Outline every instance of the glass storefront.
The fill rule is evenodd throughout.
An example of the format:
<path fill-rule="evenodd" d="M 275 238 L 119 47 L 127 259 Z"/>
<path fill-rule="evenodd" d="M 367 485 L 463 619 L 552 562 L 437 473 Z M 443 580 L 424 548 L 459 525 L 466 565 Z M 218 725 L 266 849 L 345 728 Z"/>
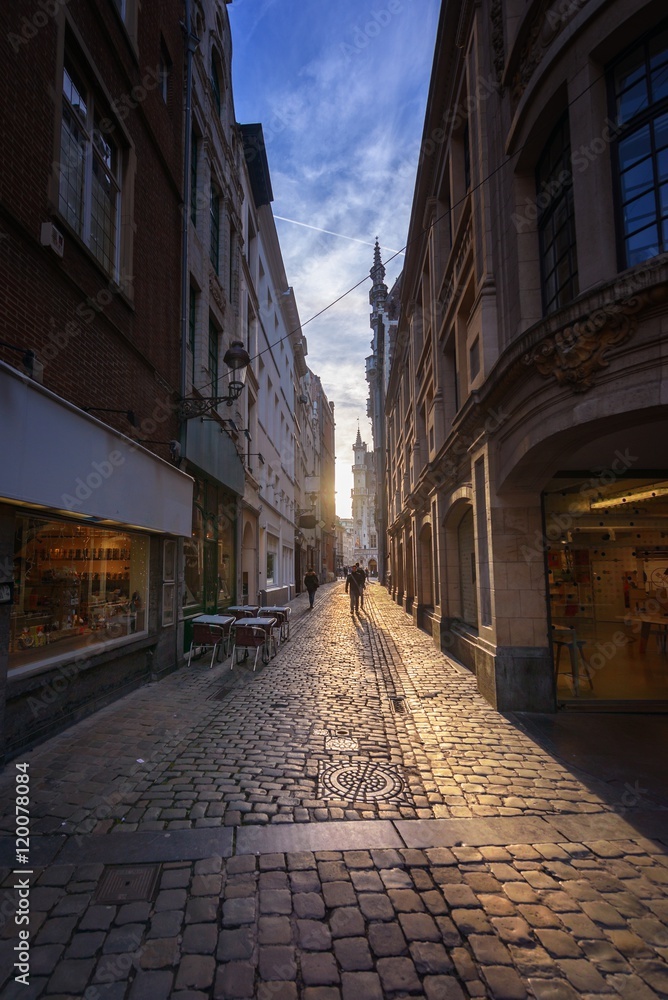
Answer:
<path fill-rule="evenodd" d="M 558 700 L 580 699 L 668 701 L 668 473 L 655 473 L 636 478 L 618 478 L 610 472 L 602 476 L 555 478 L 544 494 L 545 531 L 551 637 L 555 663 Z"/>
<path fill-rule="evenodd" d="M 9 669 L 49 660 L 64 653 L 94 646 L 146 631 L 146 612 L 149 541 L 147 537 L 124 531 L 19 515 L 16 520 L 14 563 L 14 595 L 10 623 Z"/>
<path fill-rule="evenodd" d="M 184 542 L 184 570 L 185 582 L 183 604 L 186 615 L 202 609 L 213 612 L 234 602 L 236 573 L 235 552 L 236 522 L 236 498 L 225 489 L 203 479 L 195 479 L 192 530 L 191 537 Z"/>

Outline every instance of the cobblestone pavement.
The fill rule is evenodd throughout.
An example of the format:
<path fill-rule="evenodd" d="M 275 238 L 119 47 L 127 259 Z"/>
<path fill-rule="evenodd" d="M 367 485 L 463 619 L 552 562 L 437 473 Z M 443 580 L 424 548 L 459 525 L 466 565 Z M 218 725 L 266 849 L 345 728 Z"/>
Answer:
<path fill-rule="evenodd" d="M 442 655 L 378 586 L 371 587 L 363 614 L 353 619 L 341 584 L 319 589 L 313 613 L 302 596 L 294 602 L 292 637 L 265 667 L 195 664 L 124 698 L 19 759 L 29 763 L 31 827 L 29 986 L 15 980 L 18 936 L 13 802 L 17 760 L 9 763 L 0 779 L 3 807 L 0 882 L 0 997 L 106 1000 L 257 998 L 264 1000 L 369 1000 L 407 996 L 446 1000 L 474 997 L 567 1000 L 574 997 L 633 1000 L 668 996 L 668 834 L 659 802 L 624 796 L 552 756 L 513 720 L 496 713 L 478 694 L 471 674 Z"/>

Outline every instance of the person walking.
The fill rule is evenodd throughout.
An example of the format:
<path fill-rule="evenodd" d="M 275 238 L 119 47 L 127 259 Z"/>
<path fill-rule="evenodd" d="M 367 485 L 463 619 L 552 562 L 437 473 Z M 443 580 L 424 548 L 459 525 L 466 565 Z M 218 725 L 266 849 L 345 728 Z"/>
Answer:
<path fill-rule="evenodd" d="M 319 585 L 318 577 L 313 567 L 308 567 L 304 580 L 305 587 L 308 593 L 309 601 L 309 610 L 313 610 L 315 593 Z"/>
<path fill-rule="evenodd" d="M 356 563 L 350 571 L 346 579 L 345 592 L 350 594 L 350 600 L 351 614 L 359 613 L 359 605 L 361 592 L 361 588 L 358 573 L 358 566 Z"/>
<path fill-rule="evenodd" d="M 360 604 L 363 611 L 364 608 L 364 591 L 366 587 L 367 577 L 365 570 L 357 564 L 356 570 L 355 574 L 359 584 Z"/>

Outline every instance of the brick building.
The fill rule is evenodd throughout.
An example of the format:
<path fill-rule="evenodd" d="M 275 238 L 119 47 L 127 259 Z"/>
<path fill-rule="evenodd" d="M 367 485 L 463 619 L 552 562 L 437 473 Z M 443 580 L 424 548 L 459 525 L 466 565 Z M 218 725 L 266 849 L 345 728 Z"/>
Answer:
<path fill-rule="evenodd" d="M 0 604 L 0 709 L 5 706 L 3 746 L 9 755 L 147 679 L 173 668 L 177 660 L 177 540 L 191 531 L 192 479 L 176 468 L 180 379 L 180 293 L 184 39 L 177 14 L 160 4 L 71 2 L 30 8 L 7 3 L 0 12 L 0 128 L 4 142 L 0 179 L 0 401 L 5 459 L 0 470 L 0 572 L 7 603 Z"/>

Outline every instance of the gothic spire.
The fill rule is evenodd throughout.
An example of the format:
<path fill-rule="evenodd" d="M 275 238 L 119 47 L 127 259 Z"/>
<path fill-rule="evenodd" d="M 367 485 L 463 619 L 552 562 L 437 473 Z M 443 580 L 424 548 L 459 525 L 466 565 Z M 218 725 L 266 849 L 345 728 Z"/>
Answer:
<path fill-rule="evenodd" d="M 378 237 L 376 237 L 374 249 L 374 264 L 370 271 L 374 286 L 375 287 L 383 284 L 385 276 L 385 269 L 382 262 Z"/>
<path fill-rule="evenodd" d="M 359 418 L 358 421 L 357 435 L 354 447 L 357 448 L 363 447 L 363 443 L 361 437 L 359 423 Z"/>

